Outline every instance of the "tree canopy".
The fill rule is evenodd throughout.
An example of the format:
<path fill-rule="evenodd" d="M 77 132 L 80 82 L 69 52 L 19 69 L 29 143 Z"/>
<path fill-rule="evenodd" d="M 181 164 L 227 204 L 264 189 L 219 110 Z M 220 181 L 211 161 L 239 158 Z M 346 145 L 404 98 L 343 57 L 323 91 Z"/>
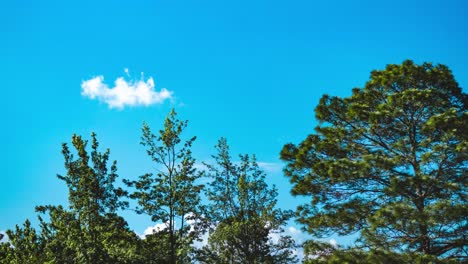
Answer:
<path fill-rule="evenodd" d="M 15 230 L 7 230 L 10 241 L 3 247 L 5 263 L 94 263 L 138 263 L 139 258 L 136 254 L 138 240 L 136 234 L 130 230 L 125 220 L 117 214 L 117 209 L 126 207 L 127 203 L 120 200 L 125 191 L 113 186 L 117 176 L 117 168 L 115 160 L 109 168 L 108 164 L 110 152 L 108 148 L 104 153 L 98 150 L 99 144 L 95 134 L 92 133 L 91 152 L 87 150 L 88 141 L 77 135 L 72 135 L 72 145 L 75 151 L 71 151 L 67 143 L 62 144 L 62 153 L 64 157 L 66 174 L 57 176 L 67 184 L 69 196 L 69 209 L 59 205 L 36 206 L 36 210 L 40 213 L 39 218 L 40 229 L 36 230 L 27 219 L 22 228 L 17 226 Z"/>
<path fill-rule="evenodd" d="M 297 208 L 297 219 L 310 234 L 321 236 L 336 233 L 342 235 L 358 233 L 361 248 L 374 249 L 447 259 L 467 260 L 468 244 L 468 211 L 467 182 L 468 170 L 467 133 L 468 129 L 467 96 L 458 85 L 447 66 L 425 63 L 418 65 L 408 60 L 399 65 L 388 65 L 385 70 L 374 70 L 364 88 L 352 89 L 352 95 L 346 98 L 324 95 L 315 110 L 319 124 L 311 134 L 299 144 L 286 144 L 281 152 L 281 157 L 287 164 L 284 172 L 293 185 L 292 194 L 310 197 L 310 202 Z"/>
<path fill-rule="evenodd" d="M 182 142 L 182 134 L 188 122 L 178 119 L 176 111 L 172 110 L 166 118 L 163 129 L 157 134 L 153 133 L 148 125 L 144 123 L 141 144 L 146 147 L 147 154 L 158 166 L 155 174 L 149 173 L 142 176 L 136 181 L 126 181 L 127 185 L 137 189 L 129 196 L 138 201 L 137 212 L 149 215 L 152 221 L 166 224 L 167 229 L 156 231 L 153 235 L 158 237 L 145 240 L 146 244 L 154 251 L 158 251 L 158 263 L 190 263 L 192 252 L 191 244 L 200 236 L 201 232 L 195 224 L 189 225 L 190 222 L 198 224 L 202 213 L 200 194 L 203 186 L 196 181 L 201 177 L 194 166 L 196 160 L 192 157 L 191 146 L 197 137 L 192 137 Z"/>
<path fill-rule="evenodd" d="M 210 180 L 206 193 L 209 201 L 207 213 L 211 226 L 208 243 L 203 249 L 200 261 L 204 263 L 293 263 L 298 261 L 293 252 L 295 247 L 292 237 L 281 235 L 282 228 L 292 216 L 292 212 L 279 209 L 276 205 L 278 193 L 276 187 L 269 187 L 265 180 L 266 175 L 260 168 L 256 160 L 255 156 L 241 155 L 239 165 L 233 162 L 229 152 L 229 147 L 225 138 L 221 138 L 216 146 L 217 154 L 212 156 L 215 162 L 214 164 L 207 164 L 207 175 Z M 276 236 L 275 240 L 270 236 Z"/>
<path fill-rule="evenodd" d="M 355 88 L 349 97 L 324 95 L 315 110 L 318 122 L 315 131 L 298 144 L 289 143 L 284 146 L 280 155 L 285 164 L 284 173 L 292 184 L 292 195 L 304 197 L 307 202 L 297 208 L 295 218 L 313 238 L 301 245 L 304 251 L 303 263 L 403 264 L 468 263 L 468 141 L 468 95 L 462 91 L 447 66 L 428 63 L 418 65 L 409 60 L 398 65 L 390 64 L 383 70 L 374 70 L 364 88 Z M 226 138 L 219 139 L 212 159 L 197 163 L 191 149 L 197 137 L 184 138 L 188 121 L 179 119 L 174 109 L 165 118 L 161 129 L 153 130 L 145 122 L 142 129 L 141 142 L 153 164 L 146 174 L 118 182 L 117 161 L 110 162 L 110 150 L 100 151 L 97 136 L 92 132 L 90 141 L 73 134 L 71 142 L 62 144 L 65 172 L 57 177 L 68 189 L 68 203 L 64 205 L 41 205 L 36 207 L 38 222 L 26 220 L 0 236 L 0 263 L 24 264 L 35 263 L 172 263 L 298 263 L 298 244 L 282 230 L 294 216 L 294 211 L 279 209 L 277 188 L 268 184 L 268 176 L 254 155 L 239 155 L 238 159 L 232 159 Z M 145 215 L 161 228 L 143 236 L 137 235 L 120 214 L 124 210 L 131 210 Z M 333 245 L 317 239 L 331 234 L 352 235 L 358 239 L 352 246 Z"/>

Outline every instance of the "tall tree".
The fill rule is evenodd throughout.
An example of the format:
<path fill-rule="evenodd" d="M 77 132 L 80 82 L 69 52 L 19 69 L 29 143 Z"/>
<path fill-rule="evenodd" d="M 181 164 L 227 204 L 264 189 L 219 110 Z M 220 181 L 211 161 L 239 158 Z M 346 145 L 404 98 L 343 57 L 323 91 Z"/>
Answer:
<path fill-rule="evenodd" d="M 385 70 L 374 71 L 363 89 L 353 89 L 352 95 L 346 98 L 324 95 L 315 111 L 319 124 L 311 135 L 298 145 L 286 144 L 281 153 L 281 158 L 288 163 L 284 172 L 293 184 L 292 194 L 311 197 L 310 203 L 300 206 L 297 211 L 298 219 L 311 234 L 319 236 L 333 232 L 343 235 L 359 232 L 361 245 L 370 249 L 409 253 L 420 258 L 426 256 L 430 258 L 468 260 L 468 208 L 467 185 L 468 168 L 467 133 L 468 129 L 467 96 L 458 85 L 447 66 L 425 63 L 419 66 L 408 60 L 399 65 L 388 65 Z"/>
<path fill-rule="evenodd" d="M 290 263 L 296 261 L 293 251 L 294 241 L 289 237 L 280 235 L 282 228 L 293 213 L 289 211 L 284 211 L 276 207 L 278 193 L 275 187 L 270 188 L 265 181 L 265 174 L 259 167 L 254 156 L 241 155 L 239 166 L 232 162 L 226 139 L 221 138 L 216 146 L 217 152 L 213 157 L 215 164 L 205 164 L 208 168 L 207 176 L 211 179 L 206 193 L 210 203 L 208 207 L 208 215 L 211 221 L 211 228 L 207 246 L 201 251 L 200 262 L 205 263 Z M 279 239 L 273 242 L 272 235 Z"/>
<path fill-rule="evenodd" d="M 113 185 L 117 176 L 117 168 L 115 160 L 109 168 L 107 164 L 110 153 L 109 148 L 104 152 L 98 152 L 98 142 L 93 132 L 92 137 L 91 153 L 87 153 L 87 141 L 76 135 L 72 136 L 72 144 L 76 151 L 77 159 L 67 145 L 63 144 L 62 152 L 65 160 L 66 175 L 58 175 L 59 179 L 65 182 L 69 191 L 69 210 L 59 206 L 37 206 L 36 211 L 47 215 L 48 222 L 39 217 L 43 236 L 46 241 L 46 252 L 51 263 L 129 263 L 134 261 L 138 237 L 130 231 L 125 220 L 116 214 L 117 209 L 126 207 L 126 202 L 122 202 L 120 198 L 125 192 Z"/>
<path fill-rule="evenodd" d="M 129 197 L 138 200 L 137 212 L 148 214 L 154 222 L 165 223 L 167 228 L 154 234 L 155 238 L 150 238 L 145 242 L 157 247 L 149 251 L 167 248 L 167 251 L 159 250 L 158 263 L 186 263 L 190 261 L 191 244 L 200 234 L 197 225 L 189 225 L 201 217 L 200 193 L 203 186 L 197 183 L 200 176 L 194 166 L 195 160 L 192 156 L 191 147 L 196 138 L 195 136 L 183 142 L 181 137 L 184 130 L 187 126 L 187 121 L 182 121 L 177 118 L 177 113 L 173 109 L 166 118 L 164 123 L 164 127 L 156 136 L 146 123 L 143 127 L 141 144 L 146 147 L 148 156 L 158 165 L 156 174 L 149 173 L 139 177 L 137 181 L 126 181 L 127 185 L 137 188 Z"/>

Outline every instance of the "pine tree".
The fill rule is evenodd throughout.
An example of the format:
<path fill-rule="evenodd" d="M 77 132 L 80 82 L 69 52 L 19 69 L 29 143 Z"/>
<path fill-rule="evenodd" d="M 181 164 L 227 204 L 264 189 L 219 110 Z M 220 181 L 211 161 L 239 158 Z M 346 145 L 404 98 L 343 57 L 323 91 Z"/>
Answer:
<path fill-rule="evenodd" d="M 319 123 L 314 132 L 298 145 L 286 144 L 281 153 L 281 158 L 288 163 L 284 172 L 293 184 L 292 194 L 311 197 L 310 203 L 299 207 L 297 211 L 298 219 L 311 234 L 319 236 L 337 233 L 342 235 L 360 233 L 360 246 L 372 251 L 408 253 L 418 258 L 458 259 L 467 261 L 468 201 L 467 191 L 468 159 L 467 143 L 468 119 L 468 97 L 458 85 L 447 66 L 427 63 L 418 66 L 409 60 L 400 65 L 388 65 L 385 70 L 373 71 L 370 79 L 363 89 L 355 88 L 351 96 L 346 98 L 324 95 L 315 111 Z"/>

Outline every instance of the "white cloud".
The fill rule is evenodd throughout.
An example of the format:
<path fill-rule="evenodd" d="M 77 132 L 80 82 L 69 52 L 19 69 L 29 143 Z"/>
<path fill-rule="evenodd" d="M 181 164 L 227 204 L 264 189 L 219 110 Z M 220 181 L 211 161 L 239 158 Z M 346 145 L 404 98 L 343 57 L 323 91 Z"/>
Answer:
<path fill-rule="evenodd" d="M 167 223 L 159 223 L 153 226 L 150 226 L 145 229 L 143 233 L 143 235 L 139 235 L 142 239 L 146 237 L 148 235 L 150 235 L 156 232 L 158 232 L 167 229 L 169 226 L 169 222 L 165 222 Z"/>
<path fill-rule="evenodd" d="M 292 226 L 291 226 L 287 228 L 288 232 L 294 235 L 301 234 L 302 232 L 298 229 Z"/>
<path fill-rule="evenodd" d="M 299 248 L 296 248 L 292 250 L 293 254 L 294 255 L 296 256 L 298 260 L 302 263 L 302 262 L 304 259 L 304 249 L 301 247 L 297 247 Z"/>
<path fill-rule="evenodd" d="M 293 226 L 288 226 L 283 232 L 279 233 L 269 233 L 269 239 L 274 243 L 278 243 L 281 236 L 291 236 L 295 240 L 296 244 L 301 244 L 310 237 L 305 233 Z M 143 235 L 139 235 L 143 240 L 146 236 L 154 233 L 168 228 L 168 223 L 160 223 L 146 228 Z M 207 245 L 209 236 L 209 232 L 204 232 L 206 233 L 202 234 L 199 241 L 194 241 L 192 245 L 199 249 Z M 299 260 L 302 261 L 304 257 L 303 247 L 298 247 L 292 250 L 294 255 L 296 255 Z M 190 225 L 192 231 L 194 230 L 195 220 L 189 218 L 190 214 L 185 216 L 188 225 Z M 330 242 L 331 244 L 332 242 L 333 238 Z"/>
<path fill-rule="evenodd" d="M 336 248 L 338 245 L 337 241 L 334 239 L 330 239 L 329 241 L 330 245 L 331 245 Z"/>
<path fill-rule="evenodd" d="M 265 162 L 257 162 L 257 163 L 261 169 L 262 168 L 264 171 L 272 173 L 277 173 L 282 171 L 283 164 L 279 163 Z"/>
<path fill-rule="evenodd" d="M 205 232 L 205 233 L 201 235 L 200 240 L 200 241 L 195 240 L 192 244 L 195 248 L 200 249 L 207 245 L 208 244 L 209 232 Z"/>
<path fill-rule="evenodd" d="M 194 168 L 200 171 L 204 171 L 208 170 L 208 168 L 205 164 L 204 162 L 196 162 L 195 164 L 194 162 L 193 168 Z M 209 162 L 208 164 L 210 164 Z"/>
<path fill-rule="evenodd" d="M 8 237 L 5 232 L 6 231 L 0 231 L 0 235 L 1 233 L 0 237 L 3 235 L 3 237 L 4 238 L 0 239 L 0 243 L 5 243 L 9 241 L 8 238 Z"/>
<path fill-rule="evenodd" d="M 294 226 L 287 226 L 282 233 L 270 233 L 269 236 L 270 240 L 274 243 L 278 243 L 279 240 L 281 236 L 289 236 L 294 240 L 297 245 L 300 245 L 310 238 L 310 236 L 303 232 L 299 229 Z M 300 262 L 304 259 L 304 251 L 301 245 L 298 247 L 293 249 L 293 254 L 297 257 Z"/>
<path fill-rule="evenodd" d="M 150 77 L 145 81 L 143 74 L 139 80 L 126 81 L 123 76 L 116 79 L 113 87 L 109 87 L 104 81 L 104 77 L 101 75 L 82 82 L 81 87 L 81 93 L 82 95 L 91 99 L 97 99 L 107 104 L 111 108 L 115 108 L 122 109 L 126 106 L 148 106 L 154 104 L 162 104 L 165 100 L 172 99 L 173 92 L 163 88 L 159 91 L 156 91 L 154 81 L 152 77 Z M 129 76 L 128 69 L 125 69 L 125 73 Z"/>
<path fill-rule="evenodd" d="M 156 232 L 159 232 L 169 228 L 169 221 L 168 221 L 164 223 L 158 223 L 153 226 L 150 226 L 145 229 L 142 235 L 141 235 L 137 233 L 140 237 L 140 238 L 144 239 L 147 235 L 150 235 Z M 190 213 L 184 216 L 184 217 L 186 224 L 190 226 L 190 232 L 193 232 L 195 229 L 195 225 L 198 221 L 194 219 L 193 220 L 192 213 Z M 177 220 L 175 223 L 175 227 L 177 228 L 179 223 Z"/>
<path fill-rule="evenodd" d="M 283 232 L 277 233 L 270 233 L 269 236 L 272 241 L 276 243 L 278 242 L 280 237 L 283 236 L 289 236 L 294 239 L 296 243 L 300 244 L 304 242 L 306 240 L 306 236 L 308 235 L 305 234 L 300 230 L 293 226 L 289 226 L 285 228 Z"/>

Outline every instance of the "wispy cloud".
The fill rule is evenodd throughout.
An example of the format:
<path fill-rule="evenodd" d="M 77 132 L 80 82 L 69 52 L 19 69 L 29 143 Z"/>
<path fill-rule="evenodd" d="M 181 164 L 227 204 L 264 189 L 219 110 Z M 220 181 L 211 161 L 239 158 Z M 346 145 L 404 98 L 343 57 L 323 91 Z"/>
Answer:
<path fill-rule="evenodd" d="M 265 171 L 271 173 L 278 173 L 282 171 L 283 165 L 282 163 L 264 162 L 259 162 L 261 161 L 257 162 L 260 168 L 261 168 Z"/>
<path fill-rule="evenodd" d="M 276 243 L 278 242 L 281 236 L 289 236 L 294 239 L 294 240 L 297 244 L 301 244 L 310 238 L 310 237 L 299 229 L 293 226 L 289 226 L 285 228 L 284 227 L 284 231 L 280 233 L 270 233 L 269 236 L 272 241 Z"/>
<path fill-rule="evenodd" d="M 149 77 L 146 81 L 142 73 L 141 79 L 127 81 L 124 77 L 120 77 L 115 80 L 113 87 L 109 87 L 104 81 L 104 77 L 101 75 L 88 80 L 83 81 L 81 85 L 81 94 L 86 97 L 92 99 L 96 99 L 105 103 L 111 108 L 115 108 L 122 109 L 127 106 L 147 106 L 155 104 L 161 104 L 166 100 L 172 99 L 173 92 L 163 88 L 159 91 L 156 91 L 154 81 L 152 77 Z M 128 69 L 125 69 L 125 74 L 130 77 Z"/>

